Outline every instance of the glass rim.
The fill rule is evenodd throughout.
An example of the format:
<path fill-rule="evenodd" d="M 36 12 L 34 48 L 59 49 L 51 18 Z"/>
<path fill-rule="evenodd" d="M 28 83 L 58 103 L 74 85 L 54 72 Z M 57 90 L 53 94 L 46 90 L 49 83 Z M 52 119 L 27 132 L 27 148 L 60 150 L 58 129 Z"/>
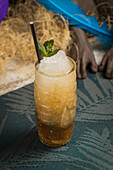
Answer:
<path fill-rule="evenodd" d="M 38 70 L 37 66 L 40 64 L 38 61 L 35 63 L 35 72 L 37 70 L 39 73 L 48 77 L 53 77 L 54 78 L 59 77 L 63 77 L 68 75 L 72 73 L 76 68 L 76 63 L 72 58 L 68 57 L 69 60 L 71 61 L 72 65 L 71 69 L 66 73 L 59 75 L 52 75 L 44 73 Z"/>

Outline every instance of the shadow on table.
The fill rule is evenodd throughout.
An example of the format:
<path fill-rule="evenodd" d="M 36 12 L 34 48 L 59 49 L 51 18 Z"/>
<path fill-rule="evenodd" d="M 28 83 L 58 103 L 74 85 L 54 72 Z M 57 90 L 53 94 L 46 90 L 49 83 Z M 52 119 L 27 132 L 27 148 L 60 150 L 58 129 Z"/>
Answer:
<path fill-rule="evenodd" d="M 31 164 L 36 164 L 37 167 L 38 165 L 38 163 L 41 162 L 46 161 L 46 159 L 50 159 L 51 161 L 51 156 L 48 155 L 52 155 L 52 150 L 53 152 L 55 148 L 45 146 L 45 145 L 40 142 L 37 130 L 35 126 L 26 133 L 21 135 L 21 136 L 12 143 L 9 147 L 5 148 L 3 152 L 0 155 L 0 167 L 3 168 L 7 168 L 11 167 L 11 168 L 15 167 L 28 166 L 25 164 L 33 165 Z M 52 159 L 54 159 L 54 156 L 52 156 Z"/>
<path fill-rule="evenodd" d="M 12 142 L 13 143 L 9 145 L 11 146 L 6 146 L 3 152 L 2 151 L 2 155 L 3 157 L 7 157 L 8 155 L 12 155 L 12 157 L 19 156 L 19 155 L 23 155 L 36 154 L 42 153 L 46 151 L 51 151 L 55 149 L 52 147 L 47 146 L 42 143 L 41 142 L 39 138 L 36 126 L 35 126 L 26 133 L 19 136 L 16 140 Z"/>

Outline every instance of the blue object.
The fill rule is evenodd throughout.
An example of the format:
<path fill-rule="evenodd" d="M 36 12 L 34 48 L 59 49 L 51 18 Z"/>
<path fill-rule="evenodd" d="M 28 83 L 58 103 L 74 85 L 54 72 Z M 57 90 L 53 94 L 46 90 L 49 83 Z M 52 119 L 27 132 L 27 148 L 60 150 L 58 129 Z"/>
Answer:
<path fill-rule="evenodd" d="M 0 0 L 0 23 L 2 21 L 6 14 L 9 6 L 9 0 Z"/>
<path fill-rule="evenodd" d="M 94 16 L 90 16 L 86 15 L 82 9 L 76 4 L 70 0 L 61 0 L 63 1 L 57 0 L 35 0 L 38 2 L 43 5 L 49 10 L 56 13 L 62 14 L 65 19 L 68 19 L 70 25 L 74 25 L 76 27 L 84 30 L 89 33 L 99 36 L 99 40 L 107 42 L 109 39 L 109 43 L 111 42 L 112 45 L 113 41 L 113 26 L 109 32 L 107 24 L 104 19 L 102 19 L 103 25 L 100 29 L 100 27 L 98 21 Z"/>

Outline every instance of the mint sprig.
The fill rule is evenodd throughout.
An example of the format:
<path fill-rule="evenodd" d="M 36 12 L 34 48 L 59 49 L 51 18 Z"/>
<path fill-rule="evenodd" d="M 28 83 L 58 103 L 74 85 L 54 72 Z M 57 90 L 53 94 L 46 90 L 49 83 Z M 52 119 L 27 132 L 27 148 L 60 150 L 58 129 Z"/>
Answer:
<path fill-rule="evenodd" d="M 52 40 L 44 42 L 44 44 L 41 44 L 38 40 L 38 45 L 40 53 L 41 60 L 42 59 L 44 58 L 42 57 L 50 57 L 56 54 L 60 49 L 57 49 L 53 51 L 52 50 L 54 44 L 54 40 L 52 38 Z"/>

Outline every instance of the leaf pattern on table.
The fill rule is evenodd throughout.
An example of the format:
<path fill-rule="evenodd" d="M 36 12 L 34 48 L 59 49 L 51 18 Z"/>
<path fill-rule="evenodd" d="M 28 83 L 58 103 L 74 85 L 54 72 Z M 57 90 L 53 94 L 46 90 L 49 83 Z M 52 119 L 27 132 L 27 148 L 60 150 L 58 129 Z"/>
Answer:
<path fill-rule="evenodd" d="M 83 80 L 78 80 L 78 93 L 77 110 L 76 121 L 85 122 L 97 122 L 101 121 L 112 120 L 113 118 L 113 80 L 107 81 L 109 80 L 101 78 L 101 76 L 99 72 L 96 76 L 91 76 L 91 79 L 89 76 L 87 79 Z M 79 87 L 80 85 L 80 89 Z"/>
<path fill-rule="evenodd" d="M 109 138 L 110 133 L 107 127 L 106 126 L 103 130 L 102 135 L 100 135 L 96 132 L 95 131 L 88 128 L 87 129 L 84 134 L 85 135 L 81 136 L 79 141 L 77 141 L 78 145 L 78 149 L 80 153 L 84 155 L 86 158 L 86 159 L 90 160 L 90 165 L 91 163 L 95 164 L 95 169 L 96 167 L 96 166 L 101 169 L 113 169 L 113 146 L 111 140 Z"/>
<path fill-rule="evenodd" d="M 54 162 L 61 163 L 65 166 L 73 168 L 90 169 L 112 169 L 113 167 L 113 146 L 109 136 L 110 136 L 110 134 L 109 130 L 106 126 L 103 130 L 101 135 L 97 132 L 91 129 L 87 128 L 86 129 L 84 133 L 79 139 L 78 141 L 75 141 L 75 146 L 74 144 L 73 149 L 78 150 L 79 152 L 72 155 L 68 154 L 68 153 L 71 148 L 71 144 L 70 147 L 66 146 L 64 146 L 57 148 L 51 148 L 44 146 L 38 141 L 36 137 L 36 132 L 34 135 L 33 130 L 34 128 L 31 129 L 28 134 L 23 135 L 17 142 L 17 143 L 0 155 L 1 168 L 3 169 L 12 168 L 20 168 L 24 167 L 28 168 L 32 167 L 42 168 L 45 164 L 46 163 L 50 163 L 50 161 L 53 166 Z M 17 148 L 15 151 L 15 147 Z M 81 153 L 81 158 L 80 156 Z M 90 168 L 87 167 L 92 167 Z"/>
<path fill-rule="evenodd" d="M 31 124 L 35 124 L 35 123 L 32 118 L 32 115 L 35 115 L 34 102 L 34 93 L 33 88 L 30 87 L 32 86 L 28 87 L 30 86 L 26 86 L 26 87 L 23 88 L 25 89 L 19 89 L 18 91 L 14 91 L 13 94 L 8 93 L 10 94 L 6 97 L 3 97 L 3 100 L 6 101 L 7 101 L 5 105 L 6 105 L 7 109 L 7 112 L 12 113 L 18 114 L 21 115 L 25 115 L 27 119 L 28 119 Z"/>
<path fill-rule="evenodd" d="M 95 74 L 97 75 L 88 74 L 88 78 L 84 80 L 78 80 L 78 90 L 77 94 L 78 98 L 77 105 L 77 112 L 75 120 L 75 131 L 73 134 L 72 140 L 65 146 L 57 148 L 50 148 L 45 146 L 40 142 L 37 134 L 37 130 L 35 118 L 34 97 L 33 84 L 29 85 L 0 97 L 0 153 L 0 169 L 30 169 L 51 169 L 51 166 L 54 170 L 57 164 L 57 169 L 67 169 L 71 170 L 76 169 L 95 169 L 99 170 L 104 169 L 113 169 L 113 104 L 113 80 L 103 79 L 100 73 Z"/>
<path fill-rule="evenodd" d="M 1 135 L 6 121 L 8 116 L 7 114 L 6 114 L 2 121 L 0 125 L 0 135 Z"/>

